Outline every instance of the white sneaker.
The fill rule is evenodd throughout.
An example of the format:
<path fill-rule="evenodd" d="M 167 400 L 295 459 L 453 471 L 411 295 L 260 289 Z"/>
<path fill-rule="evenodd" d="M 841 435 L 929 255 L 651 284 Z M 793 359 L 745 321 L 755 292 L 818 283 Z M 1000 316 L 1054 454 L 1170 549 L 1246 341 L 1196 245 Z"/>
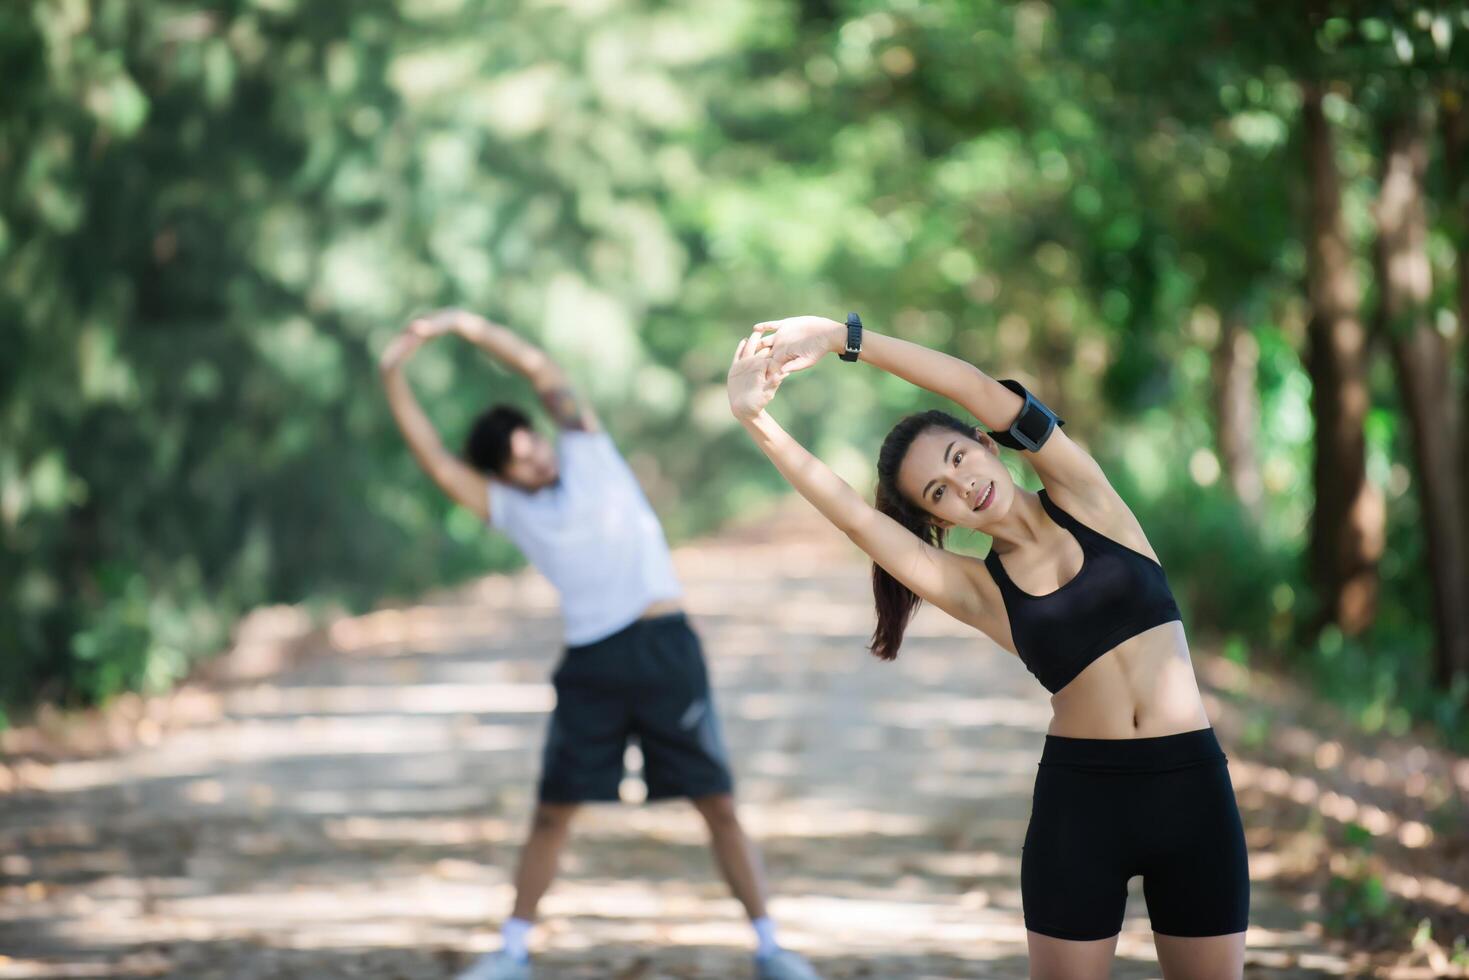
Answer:
<path fill-rule="evenodd" d="M 527 960 L 518 960 L 506 955 L 502 952 L 495 952 L 483 956 L 457 976 L 456 980 L 532 980 L 533 974 L 531 963 Z"/>
<path fill-rule="evenodd" d="M 757 980 L 821 980 L 820 976 L 808 962 L 798 954 L 789 950 L 782 949 L 766 957 L 755 959 L 755 972 Z"/>

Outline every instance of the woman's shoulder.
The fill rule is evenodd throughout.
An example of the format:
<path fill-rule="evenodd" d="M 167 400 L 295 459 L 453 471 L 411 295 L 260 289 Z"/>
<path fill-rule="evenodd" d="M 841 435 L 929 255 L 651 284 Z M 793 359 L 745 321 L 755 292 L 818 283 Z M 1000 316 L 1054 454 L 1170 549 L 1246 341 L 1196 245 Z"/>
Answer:
<path fill-rule="evenodd" d="M 1077 522 L 1099 534 L 1157 561 L 1157 557 L 1139 520 L 1121 495 L 1105 479 L 1081 486 L 1069 485 L 1046 486 L 1043 492 L 1053 505 Z"/>

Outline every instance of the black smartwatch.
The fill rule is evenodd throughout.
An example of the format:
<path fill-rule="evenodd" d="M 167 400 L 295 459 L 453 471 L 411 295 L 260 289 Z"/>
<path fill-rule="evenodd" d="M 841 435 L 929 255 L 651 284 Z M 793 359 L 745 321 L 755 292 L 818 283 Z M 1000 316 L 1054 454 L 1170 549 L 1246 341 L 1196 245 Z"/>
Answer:
<path fill-rule="evenodd" d="M 839 355 L 842 361 L 854 362 L 858 360 L 861 349 L 862 332 L 863 326 L 860 316 L 854 312 L 850 312 L 846 319 L 847 332 L 846 349 Z"/>

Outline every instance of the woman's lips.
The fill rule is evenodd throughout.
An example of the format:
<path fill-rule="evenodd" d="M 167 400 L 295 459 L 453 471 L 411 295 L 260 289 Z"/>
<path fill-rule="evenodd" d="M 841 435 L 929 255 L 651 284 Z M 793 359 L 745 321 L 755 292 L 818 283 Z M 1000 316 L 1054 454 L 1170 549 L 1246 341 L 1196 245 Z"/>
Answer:
<path fill-rule="evenodd" d="M 985 509 L 992 503 L 994 495 L 994 484 L 992 480 L 987 487 L 981 494 L 978 502 L 973 509 L 976 511 Z"/>

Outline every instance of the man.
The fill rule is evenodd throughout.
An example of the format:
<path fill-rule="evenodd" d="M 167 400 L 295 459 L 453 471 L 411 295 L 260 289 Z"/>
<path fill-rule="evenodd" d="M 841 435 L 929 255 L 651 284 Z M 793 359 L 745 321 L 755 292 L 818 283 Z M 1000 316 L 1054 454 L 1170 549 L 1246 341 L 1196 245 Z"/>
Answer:
<path fill-rule="evenodd" d="M 681 594 L 661 526 L 631 472 L 591 410 L 575 393 L 562 370 L 546 354 L 507 329 L 467 312 L 447 309 L 416 320 L 385 349 L 380 366 L 391 410 L 417 461 L 445 494 L 512 539 L 561 595 L 567 650 L 553 677 L 557 698 L 546 740 L 537 807 L 516 874 L 513 916 L 502 927 L 502 950 L 479 959 L 459 980 L 530 980 L 532 970 L 527 945 L 538 902 L 551 883 L 577 807 L 586 802 L 617 800 L 628 737 L 640 741 L 649 799 L 688 797 L 708 825 L 713 853 L 727 883 L 750 917 L 756 936 L 755 974 L 761 980 L 816 980 L 817 974 L 800 956 L 779 946 L 769 917 L 760 858 L 739 823 L 700 644 L 681 611 Z M 426 340 L 455 332 L 528 379 L 561 432 L 554 447 L 513 406 L 494 406 L 476 420 L 461 459 L 446 450 L 403 376 L 403 365 Z"/>

